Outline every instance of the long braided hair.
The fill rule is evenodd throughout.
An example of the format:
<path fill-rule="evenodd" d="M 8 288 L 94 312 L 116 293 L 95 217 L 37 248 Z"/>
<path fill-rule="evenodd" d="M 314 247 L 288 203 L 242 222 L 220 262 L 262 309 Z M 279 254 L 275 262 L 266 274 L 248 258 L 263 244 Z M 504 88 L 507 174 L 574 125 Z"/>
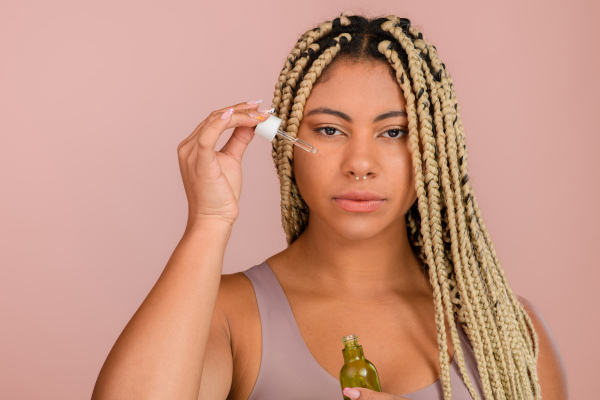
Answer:
<path fill-rule="evenodd" d="M 538 338 L 531 320 L 510 288 L 481 215 L 468 177 L 466 144 L 452 79 L 438 57 L 436 47 L 424 40 L 422 33 L 407 19 L 394 16 L 369 19 L 362 16 L 342 16 L 303 33 L 287 59 L 275 87 L 273 103 L 274 114 L 283 120 L 281 127 L 293 136 L 297 136 L 306 101 L 314 84 L 334 59 L 365 60 L 379 60 L 390 64 L 395 72 L 395 77 L 406 99 L 409 128 L 408 138 L 411 148 L 416 184 L 417 199 L 406 215 L 407 232 L 412 249 L 422 262 L 429 275 L 434 297 L 435 316 L 444 398 L 451 399 L 450 365 L 444 319 L 460 322 L 473 347 L 485 399 L 541 399 L 537 368 L 539 347 Z M 309 210 L 298 189 L 292 171 L 293 145 L 275 137 L 272 154 L 280 180 L 282 223 L 289 246 L 307 227 Z M 468 376 L 456 326 L 449 323 L 456 358 L 464 381 L 473 398 L 479 398 Z"/>

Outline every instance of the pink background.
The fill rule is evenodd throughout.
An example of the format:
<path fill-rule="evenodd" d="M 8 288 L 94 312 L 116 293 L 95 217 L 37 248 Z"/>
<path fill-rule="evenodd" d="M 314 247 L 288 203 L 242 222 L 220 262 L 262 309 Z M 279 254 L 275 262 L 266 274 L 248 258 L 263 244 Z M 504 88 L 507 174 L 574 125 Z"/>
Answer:
<path fill-rule="evenodd" d="M 486 222 L 513 290 L 537 305 L 553 331 L 566 365 L 572 399 L 591 395 L 597 385 L 598 335 L 598 228 L 600 220 L 598 109 L 600 59 L 598 50 L 600 3 L 593 1 L 504 1 L 500 2 L 386 1 L 335 1 L 269 2 L 126 1 L 106 0 L 101 2 L 4 0 L 0 4 L 0 266 L 1 347 L 0 362 L 0 399 L 88 399 L 101 367 L 115 340 L 154 284 L 183 233 L 188 208 L 178 168 L 176 146 L 214 109 L 260 97 L 270 102 L 277 76 L 290 49 L 303 31 L 346 10 L 372 16 L 392 13 L 410 18 L 436 47 L 454 78 L 468 143 L 470 175 Z M 268 142 L 256 137 L 245 154 L 241 210 L 225 258 L 224 273 L 245 270 L 286 247 L 280 222 L 279 189 Z"/>

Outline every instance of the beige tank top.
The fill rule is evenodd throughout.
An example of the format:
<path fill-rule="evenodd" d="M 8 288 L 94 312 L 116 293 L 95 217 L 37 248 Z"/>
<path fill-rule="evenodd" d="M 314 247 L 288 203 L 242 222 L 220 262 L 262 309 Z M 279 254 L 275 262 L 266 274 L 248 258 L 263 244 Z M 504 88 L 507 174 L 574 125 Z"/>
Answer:
<path fill-rule="evenodd" d="M 259 309 L 262 333 L 262 351 L 259 373 L 249 400 L 291 400 L 295 399 L 328 400 L 343 399 L 342 389 L 338 378 L 331 375 L 315 360 L 304 342 L 282 287 L 268 264 L 264 262 L 245 271 L 244 274 L 249 278 L 253 285 Z M 480 399 L 484 399 L 480 380 L 472 347 L 460 324 L 456 324 L 460 338 L 469 377 Z M 473 399 L 464 383 L 455 357 L 453 357 L 450 370 L 452 394 L 452 400 L 470 400 Z M 443 400 L 443 392 L 441 380 L 439 379 L 431 385 L 412 393 L 398 395 L 414 400 Z"/>

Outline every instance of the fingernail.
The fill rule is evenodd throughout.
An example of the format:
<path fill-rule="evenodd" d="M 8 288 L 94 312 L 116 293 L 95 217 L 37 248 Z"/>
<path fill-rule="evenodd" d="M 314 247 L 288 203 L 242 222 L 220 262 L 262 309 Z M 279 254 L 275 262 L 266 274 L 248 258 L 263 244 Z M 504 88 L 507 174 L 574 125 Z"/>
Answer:
<path fill-rule="evenodd" d="M 272 112 L 273 109 L 271 108 L 266 108 L 268 107 L 264 105 L 260 107 L 256 110 L 260 113 L 267 113 Z"/>
<path fill-rule="evenodd" d="M 224 112 L 223 113 L 220 117 L 220 118 L 224 120 L 229 118 L 232 114 L 234 111 L 234 109 L 232 108 L 230 108 Z"/>
<path fill-rule="evenodd" d="M 247 104 L 257 104 L 262 103 L 263 99 L 262 101 L 262 97 L 261 99 L 248 101 Z"/>
<path fill-rule="evenodd" d="M 353 388 L 346 387 L 343 391 L 343 395 L 352 399 L 358 399 L 360 396 L 360 391 L 357 390 Z"/>
<path fill-rule="evenodd" d="M 249 116 L 255 119 L 260 120 L 262 121 L 266 119 L 266 117 L 267 116 L 256 113 L 248 113 Z"/>

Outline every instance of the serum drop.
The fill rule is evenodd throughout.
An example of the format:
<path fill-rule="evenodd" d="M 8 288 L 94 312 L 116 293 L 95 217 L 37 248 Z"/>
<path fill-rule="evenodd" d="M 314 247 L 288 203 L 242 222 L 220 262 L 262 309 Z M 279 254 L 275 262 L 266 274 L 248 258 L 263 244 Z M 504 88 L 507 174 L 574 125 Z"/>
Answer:
<path fill-rule="evenodd" d="M 342 338 L 345 347 L 342 351 L 344 360 L 344 364 L 341 369 L 340 374 L 340 380 L 342 391 L 346 387 L 363 387 L 374 391 L 381 392 L 381 388 L 377 372 L 375 366 L 364 357 L 362 346 L 358 344 L 357 335 L 349 335 Z M 344 396 L 344 400 L 350 400 L 348 397 Z"/>

